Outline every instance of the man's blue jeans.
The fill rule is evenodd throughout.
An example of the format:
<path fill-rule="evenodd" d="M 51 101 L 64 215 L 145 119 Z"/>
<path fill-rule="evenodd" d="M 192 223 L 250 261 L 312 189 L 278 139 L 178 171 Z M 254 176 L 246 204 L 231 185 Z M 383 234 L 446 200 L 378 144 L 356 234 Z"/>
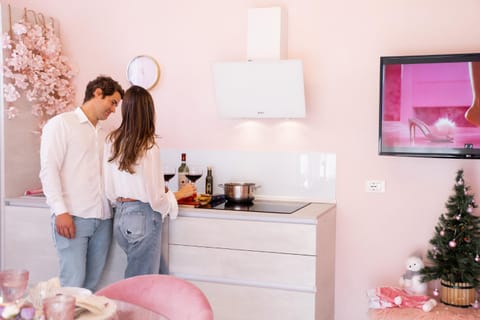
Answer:
<path fill-rule="evenodd" d="M 52 225 L 54 232 L 54 238 L 55 244 L 59 258 L 60 276 L 60 281 L 62 286 L 83 287 L 95 292 L 97 284 L 99 283 L 105 265 L 112 236 L 112 219 L 108 219 L 104 220 L 92 218 L 82 218 L 73 216 L 76 231 L 75 238 L 71 239 L 58 235 L 55 226 L 55 217 L 53 214 L 52 219 Z"/>
<path fill-rule="evenodd" d="M 154 211 L 148 203 L 144 203 L 139 201 L 133 202 L 116 202 L 116 207 L 114 217 L 114 236 L 119 246 L 123 249 L 127 256 L 127 267 L 125 271 L 125 278 L 146 274 L 156 274 L 160 273 L 162 229 L 162 217 L 160 213 Z"/>

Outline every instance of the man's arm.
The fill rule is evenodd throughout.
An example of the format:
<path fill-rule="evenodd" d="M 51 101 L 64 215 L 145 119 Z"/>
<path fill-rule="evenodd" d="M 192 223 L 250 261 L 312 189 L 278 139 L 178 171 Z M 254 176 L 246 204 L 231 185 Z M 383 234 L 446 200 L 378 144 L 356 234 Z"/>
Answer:
<path fill-rule="evenodd" d="M 67 238 L 73 238 L 75 235 L 75 228 L 72 217 L 68 212 L 63 196 L 61 177 L 62 173 L 62 166 L 65 156 L 67 148 L 66 137 L 67 132 L 59 118 L 49 121 L 42 131 L 40 151 L 40 165 L 41 167 L 39 176 L 41 180 L 43 191 L 46 197 L 48 204 L 56 216 L 56 229 L 59 234 Z"/>

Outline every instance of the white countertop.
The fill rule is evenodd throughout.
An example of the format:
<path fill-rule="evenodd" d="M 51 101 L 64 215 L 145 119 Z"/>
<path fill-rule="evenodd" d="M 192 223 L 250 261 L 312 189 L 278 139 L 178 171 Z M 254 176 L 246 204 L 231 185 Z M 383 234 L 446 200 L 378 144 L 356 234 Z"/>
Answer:
<path fill-rule="evenodd" d="M 180 205 L 179 216 L 182 217 L 194 217 L 223 219 L 238 220 L 246 220 L 263 221 L 308 224 L 316 224 L 319 217 L 336 207 L 334 203 L 319 203 L 313 202 L 305 207 L 291 214 L 285 214 L 247 211 L 224 210 L 201 208 L 195 208 Z M 5 199 L 5 205 L 10 206 L 35 207 L 44 208 L 48 208 L 45 197 L 33 196 L 20 196 L 22 197 L 10 198 Z"/>
<path fill-rule="evenodd" d="M 21 197 L 9 198 L 5 199 L 5 205 L 10 206 L 35 207 L 40 207 L 48 208 L 48 206 L 46 203 L 46 198 L 42 196 L 19 196 Z"/>
<path fill-rule="evenodd" d="M 335 204 L 331 203 L 317 203 L 313 202 L 305 207 L 291 214 L 268 213 L 264 212 L 243 211 L 210 209 L 202 208 L 194 208 L 186 206 L 180 206 L 179 215 L 181 217 L 194 217 L 222 219 L 239 220 L 265 221 L 274 222 L 309 224 L 317 224 L 318 218 L 329 211 L 335 209 Z"/>

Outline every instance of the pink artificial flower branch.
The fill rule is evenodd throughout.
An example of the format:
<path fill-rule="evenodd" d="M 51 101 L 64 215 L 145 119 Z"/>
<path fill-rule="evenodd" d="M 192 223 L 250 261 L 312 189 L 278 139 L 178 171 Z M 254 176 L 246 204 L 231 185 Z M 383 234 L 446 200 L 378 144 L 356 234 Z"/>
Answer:
<path fill-rule="evenodd" d="M 49 118 L 60 113 L 73 109 L 75 96 L 75 92 L 72 80 L 75 74 L 68 60 L 61 52 L 61 43 L 59 38 L 55 33 L 52 22 L 44 25 L 35 24 L 23 19 L 13 24 L 11 32 L 3 34 L 3 48 L 9 52 L 4 63 L 4 97 L 7 102 L 15 102 L 24 94 L 27 100 L 32 102 L 32 114 L 39 118 L 38 124 L 40 131 Z M 15 118 L 16 109 L 13 105 L 6 109 L 9 114 L 8 118 Z"/>

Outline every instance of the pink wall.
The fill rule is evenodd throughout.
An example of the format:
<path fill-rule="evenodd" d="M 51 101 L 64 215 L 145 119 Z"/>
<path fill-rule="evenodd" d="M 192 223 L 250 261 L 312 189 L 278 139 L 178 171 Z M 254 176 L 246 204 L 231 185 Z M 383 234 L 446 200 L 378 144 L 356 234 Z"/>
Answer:
<path fill-rule="evenodd" d="M 71 1 L 55 0 L 17 0 L 9 2 L 43 12 L 60 20 L 65 51 L 78 67 L 79 102 L 86 82 L 100 73 L 112 75 L 127 87 L 125 72 L 128 61 L 137 54 L 149 54 L 158 59 L 162 70 L 161 82 L 152 91 L 159 110 L 159 127 L 167 148 L 183 148 L 262 150 L 300 150 L 333 152 L 337 154 L 337 203 L 336 320 L 366 319 L 367 306 L 366 289 L 380 285 L 394 285 L 404 270 L 404 259 L 414 251 L 426 248 L 438 218 L 451 191 L 456 170 L 464 167 L 467 180 L 480 197 L 480 167 L 477 161 L 381 157 L 377 155 L 379 60 L 380 55 L 424 54 L 479 51 L 480 35 L 478 24 L 479 0 L 464 0 L 460 4 L 447 0 L 348 1 L 286 0 L 271 1 L 251 0 L 162 1 L 94 0 Z M 288 31 L 289 57 L 304 60 L 308 118 L 289 124 L 275 120 L 249 121 L 218 119 L 214 102 L 210 66 L 211 62 L 221 60 L 243 60 L 246 56 L 247 8 L 281 4 L 288 12 Z M 366 179 L 386 180 L 386 192 L 382 194 L 364 192 Z"/>

